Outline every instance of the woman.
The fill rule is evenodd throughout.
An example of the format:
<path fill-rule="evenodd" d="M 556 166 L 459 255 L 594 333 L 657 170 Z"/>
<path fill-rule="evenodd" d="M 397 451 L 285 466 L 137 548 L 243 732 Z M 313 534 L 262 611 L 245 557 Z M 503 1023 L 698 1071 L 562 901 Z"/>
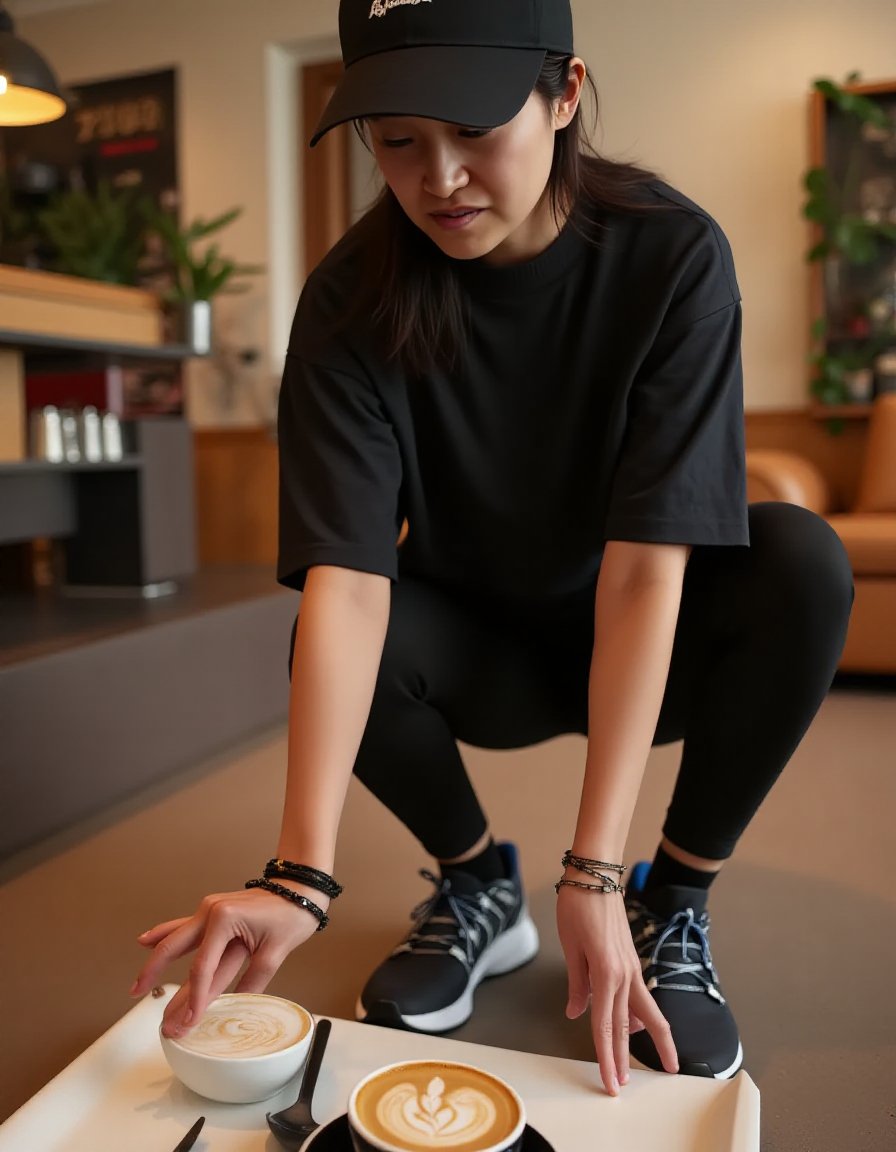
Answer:
<path fill-rule="evenodd" d="M 711 883 L 803 735 L 832 681 L 853 596 L 849 567 L 835 535 L 819 518 L 790 505 L 745 505 L 739 292 L 727 241 L 709 215 L 651 173 L 590 154 L 579 109 L 587 71 L 574 53 L 569 0 L 356 0 L 341 0 L 340 31 L 346 70 L 313 141 L 340 122 L 355 121 L 366 135 L 387 187 L 381 200 L 311 275 L 299 303 L 281 393 L 281 582 L 304 591 L 291 660 L 288 784 L 278 853 L 247 891 L 207 897 L 193 916 L 157 926 L 140 939 L 153 952 L 132 991 L 144 994 L 172 958 L 197 950 L 189 979 L 166 1011 L 165 1031 L 187 1029 L 249 959 L 239 987 L 262 990 L 289 951 L 326 923 L 339 818 L 352 770 L 439 862 L 433 898 L 417 911 L 414 930 L 370 978 L 359 999 L 358 1018 L 438 1033 L 468 1018 L 478 981 L 526 963 L 538 949 L 512 844 L 495 844 L 458 752 L 457 740 L 492 748 L 518 747 L 571 731 L 588 735 L 582 795 L 570 852 L 558 847 L 557 924 L 569 972 L 569 1017 L 589 1011 L 602 1081 L 612 1095 L 627 1081 L 630 1054 L 653 1068 L 720 1077 L 733 1075 L 743 1060 L 738 1032 L 710 957 L 706 900 Z M 651 743 L 684 740 L 680 771 L 655 860 L 623 889 L 623 849 Z"/>

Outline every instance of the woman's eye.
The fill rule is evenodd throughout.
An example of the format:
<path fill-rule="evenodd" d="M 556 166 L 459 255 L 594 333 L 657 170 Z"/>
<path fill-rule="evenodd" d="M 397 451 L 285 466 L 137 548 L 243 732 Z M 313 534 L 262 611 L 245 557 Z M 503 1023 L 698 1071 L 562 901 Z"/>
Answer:
<path fill-rule="evenodd" d="M 390 139 L 383 138 L 381 141 L 382 146 L 388 148 L 401 148 L 411 143 L 410 138 Z"/>
<path fill-rule="evenodd" d="M 464 138 L 475 139 L 481 138 L 489 135 L 492 130 L 487 128 L 485 129 L 479 129 L 469 128 L 459 130 L 459 135 Z"/>

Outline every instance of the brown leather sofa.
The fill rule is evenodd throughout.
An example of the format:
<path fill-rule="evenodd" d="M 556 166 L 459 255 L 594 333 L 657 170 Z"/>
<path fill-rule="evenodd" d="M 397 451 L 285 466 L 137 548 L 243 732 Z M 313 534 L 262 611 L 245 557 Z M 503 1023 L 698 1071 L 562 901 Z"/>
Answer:
<path fill-rule="evenodd" d="M 883 394 L 874 401 L 858 493 L 852 509 L 833 509 L 827 484 L 815 464 L 796 454 L 777 450 L 751 449 L 747 454 L 748 497 L 751 501 L 782 500 L 804 506 L 824 516 L 842 539 L 854 572 L 856 597 L 840 669 L 854 672 L 896 674 L 896 394 Z"/>

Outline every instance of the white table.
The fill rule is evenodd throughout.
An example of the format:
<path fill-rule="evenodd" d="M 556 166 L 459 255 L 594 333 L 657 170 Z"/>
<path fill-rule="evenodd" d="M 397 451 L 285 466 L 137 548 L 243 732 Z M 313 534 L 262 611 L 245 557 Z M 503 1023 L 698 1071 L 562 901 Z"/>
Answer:
<path fill-rule="evenodd" d="M 506 1078 L 524 1098 L 531 1123 L 561 1152 L 759 1152 L 759 1092 L 745 1071 L 726 1082 L 635 1070 L 619 1098 L 611 1098 L 601 1090 L 595 1063 L 548 1057 L 335 1020 L 316 1091 L 313 1112 L 324 1123 L 342 1114 L 351 1086 L 375 1066 L 410 1058 L 438 1057 L 475 1063 Z M 225 1106 L 196 1096 L 173 1079 L 159 1046 L 158 1027 L 164 1007 L 176 987 L 167 985 L 161 998 L 147 997 L 0 1126 L 0 1152 L 170 1152 L 200 1114 L 207 1119 L 193 1152 L 279 1152 L 280 1147 L 266 1126 L 265 1115 L 292 1102 L 298 1087 L 295 1083 L 270 1100 L 257 1104 Z"/>

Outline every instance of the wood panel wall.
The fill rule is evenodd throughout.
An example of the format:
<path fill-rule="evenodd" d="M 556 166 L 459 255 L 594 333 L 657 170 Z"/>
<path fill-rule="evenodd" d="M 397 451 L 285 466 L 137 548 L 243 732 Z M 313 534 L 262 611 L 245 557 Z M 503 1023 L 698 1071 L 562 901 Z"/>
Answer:
<path fill-rule="evenodd" d="M 278 451 L 276 441 L 265 428 L 241 428 L 230 430 L 197 430 L 194 437 L 198 546 L 200 565 L 233 564 L 251 564 L 275 566 L 277 550 Z"/>
<path fill-rule="evenodd" d="M 277 548 L 277 479 L 278 457 L 276 441 L 266 429 L 200 430 L 195 433 L 195 456 L 200 564 L 246 564 L 275 565 Z M 822 471 L 839 506 L 847 507 L 856 495 L 867 430 L 866 420 L 845 420 L 842 434 L 832 437 L 824 422 L 813 418 L 806 409 L 747 413 L 746 434 L 748 447 L 764 447 L 795 451 L 811 459 Z"/>

